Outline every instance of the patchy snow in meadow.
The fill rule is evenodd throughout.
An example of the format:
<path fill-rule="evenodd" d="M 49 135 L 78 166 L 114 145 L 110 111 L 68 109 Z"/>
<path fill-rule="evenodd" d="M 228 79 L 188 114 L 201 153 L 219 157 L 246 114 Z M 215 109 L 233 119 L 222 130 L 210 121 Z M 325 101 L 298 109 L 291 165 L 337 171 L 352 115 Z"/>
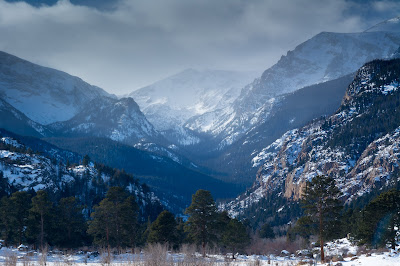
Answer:
<path fill-rule="evenodd" d="M 163 249 L 160 250 L 154 249 L 151 254 L 137 250 L 135 254 L 128 253 L 119 255 L 114 255 L 111 260 L 111 265 L 151 265 L 173 265 L 235 265 L 239 266 L 244 265 L 295 265 L 304 264 L 321 265 L 340 265 L 339 263 L 345 266 L 358 265 L 385 266 L 400 265 L 400 257 L 399 250 L 381 251 L 365 251 L 360 255 L 358 251 L 358 247 L 352 244 L 346 239 L 340 239 L 326 244 L 325 251 L 328 261 L 324 264 L 317 262 L 318 247 L 314 249 L 314 258 L 311 259 L 295 255 L 283 250 L 280 256 L 268 255 L 237 255 L 235 260 L 231 260 L 231 254 L 223 255 L 208 255 L 203 259 L 199 253 L 189 255 L 182 253 L 167 253 L 163 256 Z M 104 265 L 107 256 L 100 255 L 96 252 L 77 252 L 65 255 L 57 251 L 51 251 L 45 257 L 47 265 L 51 266 L 60 265 Z M 2 248 L 0 251 L 0 263 L 4 264 L 8 261 L 13 258 L 18 260 L 18 265 L 28 265 L 41 265 L 40 263 L 44 261 L 42 254 L 34 251 L 19 251 L 15 248 Z M 344 255 L 344 260 L 332 262 L 330 258 Z"/>

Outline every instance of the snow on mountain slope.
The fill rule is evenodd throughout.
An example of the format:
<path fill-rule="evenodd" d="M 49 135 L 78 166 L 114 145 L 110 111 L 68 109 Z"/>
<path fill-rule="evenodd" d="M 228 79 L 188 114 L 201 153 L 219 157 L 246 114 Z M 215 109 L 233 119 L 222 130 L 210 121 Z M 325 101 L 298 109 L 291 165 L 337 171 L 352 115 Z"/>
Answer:
<path fill-rule="evenodd" d="M 0 52 L 0 97 L 19 110 L 32 120 L 38 123 L 45 125 L 55 122 L 68 120 L 78 113 L 89 102 L 95 98 L 104 97 L 114 97 L 98 87 L 90 85 L 79 78 L 57 70 L 39 66 L 4 52 Z"/>
<path fill-rule="evenodd" d="M 83 110 L 71 119 L 64 122 L 58 122 L 50 125 L 49 127 L 62 136 L 92 136 L 109 138 L 113 140 L 133 145 L 141 141 L 146 141 L 161 140 L 161 136 L 148 121 L 141 111 L 136 103 L 131 97 L 118 99 L 107 98 L 94 100 L 85 106 Z"/>
<path fill-rule="evenodd" d="M 105 166 L 96 166 L 92 161 L 88 165 L 76 164 L 69 166 L 53 157 L 49 157 L 33 152 L 31 148 L 23 144 L 18 139 L 7 136 L 8 134 L 4 132 L 0 132 L 0 176 L 6 180 L 13 191 L 21 190 L 28 191 L 31 189 L 38 190 L 47 189 L 53 193 L 58 193 L 68 187 L 78 187 L 82 190 L 74 196 L 81 200 L 91 196 L 88 195 L 99 189 L 96 185 L 101 184 L 107 188 L 117 184 L 112 173 L 109 172 L 111 168 L 104 171 Z M 137 179 L 131 177 L 124 184 L 127 190 L 134 194 L 142 212 L 148 207 L 159 207 L 161 204 L 159 199 L 145 186 L 140 184 Z M 63 151 L 57 154 L 60 155 L 71 152 Z M 144 219 L 149 218 L 145 215 Z M 94 206 L 86 206 L 90 208 Z"/>
<path fill-rule="evenodd" d="M 399 32 L 400 30 L 400 16 L 398 16 L 398 17 L 387 20 L 377 24 L 370 28 L 365 31 L 367 32 L 386 31 L 389 32 Z"/>
<path fill-rule="evenodd" d="M 224 108 L 233 102 L 240 93 L 240 89 L 253 80 L 256 74 L 251 72 L 240 72 L 216 70 L 201 70 L 188 69 L 175 75 L 133 92 L 129 96 L 133 97 L 149 120 L 157 130 L 163 131 L 164 136 L 177 144 L 186 146 L 196 144 L 200 142 L 199 137 L 188 129 L 183 126 L 186 121 L 194 116 L 200 115 L 214 110 Z"/>
<path fill-rule="evenodd" d="M 171 125 L 163 118 L 166 113 L 159 113 L 157 118 L 155 110 L 168 111 L 167 115 L 174 117 L 178 121 L 173 121 L 172 128 L 177 123 L 182 124 L 190 117 L 214 110 L 217 107 L 222 107 L 232 102 L 239 94 L 242 87 L 252 81 L 257 74 L 251 73 L 246 73 L 229 71 L 213 70 L 205 70 L 201 71 L 192 69 L 187 69 L 175 75 L 157 82 L 151 85 L 135 91 L 129 94 L 139 105 L 146 115 L 151 114 L 148 119 L 160 130 L 170 129 Z M 224 98 L 223 102 L 220 101 Z"/>
<path fill-rule="evenodd" d="M 315 121 L 304 127 L 289 131 L 252 158 L 253 167 L 260 167 L 257 176 L 252 192 L 229 203 L 226 208 L 236 215 L 243 209 L 258 201 L 267 194 L 276 193 L 290 199 L 299 199 L 301 192 L 306 180 L 322 174 L 333 176 L 346 198 L 350 200 L 367 192 L 373 187 L 380 187 L 399 180 L 398 176 L 400 161 L 400 111 L 398 103 L 400 98 L 400 59 L 388 61 L 377 60 L 367 64 L 361 68 L 347 90 L 341 106 L 335 114 L 327 118 Z"/>
<path fill-rule="evenodd" d="M 354 72 L 366 62 L 379 58 L 386 58 L 393 54 L 400 45 L 400 32 L 393 32 L 336 33 L 324 32 L 301 44 L 281 58 L 275 65 L 265 71 L 262 76 L 249 85 L 242 89 L 240 96 L 230 106 L 207 113 L 190 120 L 186 126 L 195 131 L 208 133 L 221 139 L 219 149 L 235 141 L 251 128 L 264 121 L 269 115 L 273 104 L 278 96 L 287 93 L 292 92 L 307 86 L 335 79 Z"/>

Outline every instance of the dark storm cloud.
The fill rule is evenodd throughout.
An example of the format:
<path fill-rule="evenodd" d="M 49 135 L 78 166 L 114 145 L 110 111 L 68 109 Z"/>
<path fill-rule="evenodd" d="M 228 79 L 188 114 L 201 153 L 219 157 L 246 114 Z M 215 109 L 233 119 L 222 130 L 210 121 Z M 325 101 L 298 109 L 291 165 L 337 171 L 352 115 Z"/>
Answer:
<path fill-rule="evenodd" d="M 400 10 L 394 1 L 371 1 L 366 4 L 357 1 L 335 0 L 282 0 L 278 1 L 266 0 L 231 0 L 221 1 L 209 0 L 197 1 L 193 0 L 111 1 L 75 0 L 45 3 L 52 0 L 43 0 L 42 4 L 33 6 L 23 2 L 10 3 L 0 0 L 0 49 L 43 65 L 54 67 L 78 76 L 111 92 L 120 94 L 129 92 L 139 87 L 188 67 L 213 68 L 239 70 L 263 70 L 275 63 L 282 54 L 321 31 L 353 32 L 363 30 L 382 20 L 395 16 Z"/>

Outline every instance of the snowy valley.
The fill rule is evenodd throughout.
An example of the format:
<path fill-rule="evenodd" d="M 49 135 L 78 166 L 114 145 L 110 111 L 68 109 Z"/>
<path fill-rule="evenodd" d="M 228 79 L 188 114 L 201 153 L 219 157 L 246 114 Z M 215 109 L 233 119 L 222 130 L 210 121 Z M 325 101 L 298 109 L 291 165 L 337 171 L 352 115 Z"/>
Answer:
<path fill-rule="evenodd" d="M 362 32 L 348 33 L 322 32 L 298 45 L 260 75 L 256 72 L 188 69 L 122 96 L 117 96 L 64 72 L 34 64 L 5 52 L 0 52 L 0 197 L 0 263 L 7 265 L 187 265 L 327 265 L 396 265 L 400 263 L 400 70 L 400 16 L 382 22 Z"/>

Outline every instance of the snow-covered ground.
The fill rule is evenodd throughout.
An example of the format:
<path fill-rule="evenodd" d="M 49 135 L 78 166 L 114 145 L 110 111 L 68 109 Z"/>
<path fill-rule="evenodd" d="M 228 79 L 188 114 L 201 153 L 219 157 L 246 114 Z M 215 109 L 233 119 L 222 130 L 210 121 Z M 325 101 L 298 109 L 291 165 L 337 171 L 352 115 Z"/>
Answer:
<path fill-rule="evenodd" d="M 341 265 L 345 266 L 358 265 L 385 266 L 400 265 L 400 257 L 399 250 L 395 250 L 385 251 L 360 249 L 356 246 L 351 244 L 349 240 L 345 239 L 341 239 L 333 242 L 329 242 L 325 248 L 325 254 L 328 259 L 326 263 L 322 264 L 316 258 L 319 248 L 314 248 L 314 258 L 308 258 L 292 254 L 284 250 L 282 251 L 280 256 L 270 255 L 236 255 L 235 261 L 231 259 L 231 255 L 208 255 L 204 260 L 199 253 L 194 253 L 192 256 L 190 252 L 180 253 L 165 253 L 165 249 L 160 246 L 156 246 L 150 250 L 138 251 L 136 254 L 128 253 L 112 256 L 111 265 L 200 265 L 263 265 Z M 64 255 L 60 252 L 48 252 L 46 257 L 41 254 L 33 251 L 19 251 L 15 248 L 2 248 L 0 251 L 0 265 L 22 265 L 26 266 L 43 265 L 46 260 L 46 265 L 52 266 L 65 265 L 92 265 L 94 266 L 107 264 L 107 257 L 93 253 L 78 252 Z M 17 261 L 17 264 L 10 263 Z"/>

